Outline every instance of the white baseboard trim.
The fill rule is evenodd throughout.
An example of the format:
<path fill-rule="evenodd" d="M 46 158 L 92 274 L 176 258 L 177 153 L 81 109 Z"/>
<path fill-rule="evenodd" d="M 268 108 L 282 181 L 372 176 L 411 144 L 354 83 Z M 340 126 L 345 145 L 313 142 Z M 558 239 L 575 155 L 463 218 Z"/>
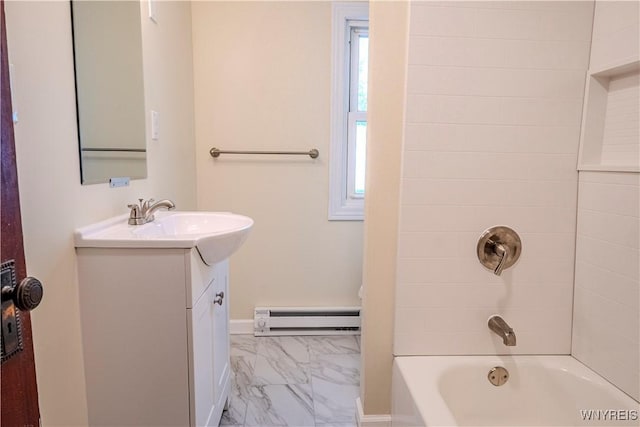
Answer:
<path fill-rule="evenodd" d="M 392 423 L 391 415 L 366 415 L 363 413 L 363 409 L 360 397 L 356 398 L 356 405 L 357 409 L 356 413 L 357 425 L 359 427 L 391 427 Z"/>
<path fill-rule="evenodd" d="M 253 335 L 254 331 L 254 323 L 253 319 L 231 319 L 229 329 L 230 327 L 230 334 L 234 335 L 239 334 L 249 334 Z"/>

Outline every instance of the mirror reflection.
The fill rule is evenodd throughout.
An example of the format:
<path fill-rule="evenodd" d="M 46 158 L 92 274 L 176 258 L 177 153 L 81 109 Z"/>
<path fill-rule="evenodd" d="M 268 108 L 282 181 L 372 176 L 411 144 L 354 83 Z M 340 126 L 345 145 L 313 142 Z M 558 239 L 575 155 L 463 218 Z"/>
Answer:
<path fill-rule="evenodd" d="M 76 95 L 81 172 L 82 184 L 104 183 L 115 177 L 146 178 L 146 144 L 140 3 L 136 1 L 107 1 L 73 0 L 71 4 L 76 85 Z"/>

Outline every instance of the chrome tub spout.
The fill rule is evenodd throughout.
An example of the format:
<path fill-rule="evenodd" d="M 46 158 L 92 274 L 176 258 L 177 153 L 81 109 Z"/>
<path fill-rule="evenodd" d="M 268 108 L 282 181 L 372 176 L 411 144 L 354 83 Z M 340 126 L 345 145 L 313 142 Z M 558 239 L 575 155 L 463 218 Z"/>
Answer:
<path fill-rule="evenodd" d="M 516 336 L 514 330 L 499 316 L 495 315 L 488 319 L 488 326 L 491 331 L 495 333 L 503 339 L 504 345 L 509 346 L 516 346 Z"/>

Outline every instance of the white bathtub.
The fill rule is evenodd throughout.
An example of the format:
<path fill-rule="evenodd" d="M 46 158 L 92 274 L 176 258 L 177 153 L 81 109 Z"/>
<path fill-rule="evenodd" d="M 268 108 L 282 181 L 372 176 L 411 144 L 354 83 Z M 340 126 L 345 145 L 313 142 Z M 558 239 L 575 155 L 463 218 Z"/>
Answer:
<path fill-rule="evenodd" d="M 640 405 L 635 401 L 571 356 L 416 356 L 412 357 L 395 357 L 393 369 L 393 392 L 392 427 L 411 426 L 596 426 L 640 425 L 639 414 Z M 489 370 L 497 365 L 509 370 L 510 377 L 503 386 L 492 386 L 487 377 Z M 582 419 L 591 416 L 591 421 Z"/>

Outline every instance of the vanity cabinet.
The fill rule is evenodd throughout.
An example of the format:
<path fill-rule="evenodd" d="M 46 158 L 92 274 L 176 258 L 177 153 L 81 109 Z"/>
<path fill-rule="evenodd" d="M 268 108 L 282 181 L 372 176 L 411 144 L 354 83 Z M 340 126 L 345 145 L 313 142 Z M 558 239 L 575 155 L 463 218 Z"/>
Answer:
<path fill-rule="evenodd" d="M 77 247 L 81 327 L 87 395 L 89 425 L 148 426 L 217 426 L 229 395 L 230 385 L 228 289 L 228 259 L 209 267 L 203 262 L 196 248 L 103 248 Z"/>
<path fill-rule="evenodd" d="M 195 426 L 203 426 L 218 425 L 223 407 L 229 394 L 230 379 L 229 334 L 228 305 L 226 300 L 228 293 L 228 261 L 224 261 L 216 266 L 213 281 L 206 289 L 201 296 L 195 299 L 193 307 L 187 309 L 187 317 L 190 342 L 188 348 L 192 351 L 189 358 L 190 364 L 190 379 L 193 386 L 193 398 L 191 402 L 191 412 L 195 417 Z"/>

